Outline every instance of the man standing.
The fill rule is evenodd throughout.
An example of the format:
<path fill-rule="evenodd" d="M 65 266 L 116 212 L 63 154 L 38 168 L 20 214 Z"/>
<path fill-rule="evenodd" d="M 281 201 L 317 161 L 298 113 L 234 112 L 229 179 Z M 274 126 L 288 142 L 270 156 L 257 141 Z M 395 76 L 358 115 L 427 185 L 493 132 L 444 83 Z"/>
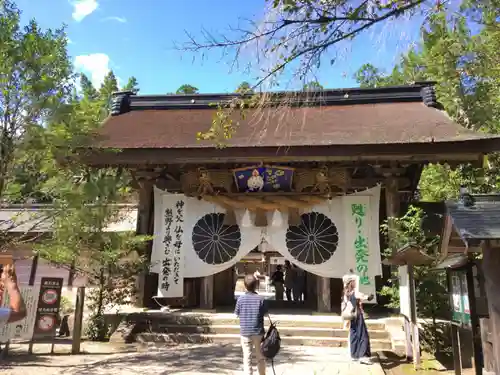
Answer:
<path fill-rule="evenodd" d="M 294 264 L 293 267 L 294 272 L 294 276 L 293 297 L 294 301 L 302 302 L 303 300 L 303 296 L 305 288 L 305 276 L 304 271 Z"/>
<path fill-rule="evenodd" d="M 14 267 L 13 265 L 4 265 L 0 281 L 0 291 L 5 290 L 9 296 L 9 308 L 0 308 L 0 326 L 11 322 L 15 322 L 23 319 L 26 315 L 26 309 L 19 290 L 17 282 L 17 278 Z"/>
<path fill-rule="evenodd" d="M 284 282 L 285 286 L 285 293 L 288 301 L 292 301 L 292 292 L 295 282 L 295 271 L 292 267 L 290 261 L 286 260 L 285 261 L 285 278 Z"/>
<path fill-rule="evenodd" d="M 236 303 L 235 314 L 240 318 L 240 332 L 243 355 L 243 359 L 244 375 L 253 375 L 252 362 L 252 354 L 255 353 L 258 365 L 258 371 L 259 375 L 265 375 L 265 368 L 266 364 L 265 359 L 261 352 L 260 346 L 265 332 L 264 327 L 264 317 L 267 313 L 267 306 L 264 299 L 256 293 L 256 290 L 258 282 L 253 275 L 247 274 L 244 279 L 244 284 L 246 289 L 246 293 L 238 298 Z"/>

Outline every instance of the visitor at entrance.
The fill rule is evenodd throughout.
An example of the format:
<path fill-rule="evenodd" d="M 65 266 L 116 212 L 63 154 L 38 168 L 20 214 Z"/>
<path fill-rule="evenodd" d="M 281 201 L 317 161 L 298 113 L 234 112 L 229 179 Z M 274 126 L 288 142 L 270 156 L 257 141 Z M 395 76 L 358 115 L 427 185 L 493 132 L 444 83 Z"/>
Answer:
<path fill-rule="evenodd" d="M 271 277 L 271 282 L 275 289 L 275 300 L 280 301 L 284 300 L 283 299 L 284 287 L 284 274 L 282 270 L 282 266 L 278 265 L 276 269 L 276 270 Z"/>
<path fill-rule="evenodd" d="M 305 272 L 296 265 L 294 263 L 293 267 L 294 275 L 294 283 L 292 291 L 293 291 L 293 297 L 294 301 L 298 301 L 301 302 L 303 301 L 303 297 L 305 290 Z"/>
<path fill-rule="evenodd" d="M 259 375 L 265 375 L 265 371 L 266 361 L 260 350 L 260 345 L 265 332 L 264 327 L 264 317 L 268 312 L 266 302 L 263 298 L 256 293 L 258 282 L 254 275 L 249 274 L 244 277 L 244 285 L 247 292 L 238 298 L 235 309 L 235 314 L 239 317 L 240 323 L 240 338 L 243 354 L 243 359 L 244 375 L 253 375 L 252 362 L 253 353 L 255 353 Z"/>
<path fill-rule="evenodd" d="M 285 290 L 286 296 L 288 301 L 292 301 L 292 293 L 296 278 L 295 277 L 295 271 L 292 267 L 292 266 L 290 262 L 291 261 L 285 260 L 285 280 L 284 278 Z"/>
<path fill-rule="evenodd" d="M 349 342 L 350 354 L 353 361 L 359 361 L 363 364 L 371 364 L 371 351 L 368 330 L 364 318 L 362 304 L 363 299 L 369 301 L 373 299 L 373 294 L 367 297 L 364 295 L 356 291 L 356 276 L 343 277 L 344 285 L 343 297 L 344 302 L 349 301 L 355 308 L 355 316 L 349 323 Z"/>

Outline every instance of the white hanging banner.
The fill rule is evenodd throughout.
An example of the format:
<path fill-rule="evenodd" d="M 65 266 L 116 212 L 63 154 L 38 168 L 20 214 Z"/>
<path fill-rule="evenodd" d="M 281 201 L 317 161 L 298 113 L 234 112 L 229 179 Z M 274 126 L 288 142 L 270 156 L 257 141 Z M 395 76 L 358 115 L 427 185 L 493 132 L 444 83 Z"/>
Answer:
<path fill-rule="evenodd" d="M 170 194 L 162 196 L 162 216 L 159 218 L 154 218 L 163 223 L 161 235 L 155 238 L 156 242 L 160 242 L 163 249 L 163 256 L 161 262 L 161 271 L 159 278 L 158 295 L 162 297 L 183 297 L 184 293 L 184 253 L 183 255 L 185 236 L 184 237 L 186 215 L 185 204 L 185 196 L 180 194 Z"/>
<path fill-rule="evenodd" d="M 286 219 L 282 227 L 268 228 L 268 241 L 272 247 L 291 262 L 296 264 L 303 269 L 319 276 L 333 278 L 341 278 L 349 269 L 353 269 L 364 280 L 360 287 L 360 291 L 368 294 L 374 293 L 374 277 L 381 274 L 379 237 L 378 236 L 380 186 L 363 192 L 343 197 L 336 198 L 313 207 L 301 215 L 302 225 L 289 227 Z M 363 209 L 361 217 L 353 216 L 353 207 L 357 210 Z M 370 280 L 370 284 L 366 284 L 366 280 Z"/>
<path fill-rule="evenodd" d="M 21 295 L 26 307 L 26 317 L 19 321 L 0 325 L 0 343 L 4 343 L 10 340 L 16 339 L 29 340 L 32 338 L 35 324 L 36 311 L 40 288 L 40 284 L 33 286 L 22 285 L 19 287 Z M 3 298 L 0 298 L 2 302 L 1 307 L 9 307 L 9 297 L 8 292 L 3 291 Z"/>
<path fill-rule="evenodd" d="M 288 226 L 288 218 L 286 212 L 283 213 L 283 227 L 268 227 L 268 235 L 267 240 L 273 249 L 281 254 L 286 259 L 308 272 L 324 277 L 340 277 L 346 272 L 345 265 L 345 252 L 346 242 L 342 209 L 342 200 L 334 199 L 313 207 L 301 215 L 301 224 L 297 226 Z"/>
<path fill-rule="evenodd" d="M 237 225 L 224 225 L 225 209 L 208 202 L 189 197 L 186 201 L 186 214 L 185 231 L 187 236 L 184 249 L 186 267 L 185 272 L 185 277 L 200 277 L 209 276 L 223 271 L 233 266 L 252 250 L 260 244 L 262 237 L 262 229 L 254 226 L 253 221 L 248 221 L 245 226 L 241 225 L 249 213 L 244 210 L 235 211 Z"/>
<path fill-rule="evenodd" d="M 369 198 L 367 214 L 368 220 L 364 222 L 366 226 L 364 230 L 368 232 L 368 245 L 370 257 L 368 275 L 371 276 L 377 276 L 382 274 L 382 267 L 380 249 L 380 202 L 381 186 L 377 185 L 376 187 L 349 195 L 344 197 L 344 202 L 349 202 L 349 198 L 364 196 Z"/>
<path fill-rule="evenodd" d="M 221 207 L 209 202 L 185 196 L 181 194 L 170 194 L 155 188 L 155 202 L 154 235 L 151 259 L 151 271 L 160 275 L 158 295 L 164 297 L 179 297 L 183 295 L 183 278 L 203 277 L 213 275 L 233 266 L 259 244 L 262 238 L 262 229 L 255 226 L 248 211 L 242 210 L 236 212 L 237 225 L 224 225 L 225 210 Z"/>

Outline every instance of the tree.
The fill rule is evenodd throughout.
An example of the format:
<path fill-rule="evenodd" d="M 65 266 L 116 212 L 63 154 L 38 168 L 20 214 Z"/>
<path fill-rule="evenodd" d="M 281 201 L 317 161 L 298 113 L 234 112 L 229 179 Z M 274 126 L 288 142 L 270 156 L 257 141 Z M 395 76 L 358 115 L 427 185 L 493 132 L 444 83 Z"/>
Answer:
<path fill-rule="evenodd" d="M 304 85 L 302 89 L 304 91 L 320 91 L 324 90 L 324 87 L 317 81 L 313 81 L 305 84 Z"/>
<path fill-rule="evenodd" d="M 105 103 L 109 103 L 111 99 L 113 93 L 118 91 L 118 82 L 116 77 L 113 71 L 111 69 L 106 75 L 104 78 L 103 82 L 100 87 L 99 92 L 100 97 Z"/>
<path fill-rule="evenodd" d="M 183 94 L 188 95 L 197 94 L 199 93 L 199 89 L 198 88 L 188 84 L 183 84 L 176 90 L 176 94 L 179 95 Z"/>
<path fill-rule="evenodd" d="M 31 149 L 31 142 L 35 142 L 36 135 L 47 121 L 64 105 L 71 93 L 71 63 L 66 50 L 67 37 L 63 28 L 55 30 L 42 30 L 34 19 L 23 28 L 20 24 L 20 11 L 14 3 L 8 0 L 0 0 L 0 177 L 0 203 L 11 203 L 27 200 L 44 178 L 39 172 L 37 156 Z M 20 223 L 8 223 L 0 221 L 0 252 L 16 239 L 8 235 L 8 231 Z"/>
<path fill-rule="evenodd" d="M 48 178 L 44 185 L 44 193 L 56 198 L 47 214 L 51 218 L 53 230 L 51 238 L 35 245 L 36 252 L 43 258 L 61 267 L 73 267 L 78 274 L 87 278 L 90 289 L 88 297 L 91 314 L 87 334 L 91 339 L 102 340 L 106 338 L 108 330 L 104 320 L 104 310 L 122 305 L 135 293 L 135 277 L 143 270 L 144 261 L 138 251 L 141 244 L 149 238 L 136 236 L 134 232 L 116 232 L 109 230 L 110 225 L 120 221 L 128 214 L 119 204 L 129 193 L 127 172 L 120 168 L 94 169 L 80 162 L 76 156 L 79 149 L 92 145 L 93 135 L 107 114 L 99 101 L 90 101 L 84 98 L 79 102 L 73 104 L 71 116 L 66 117 L 60 122 L 49 124 L 43 137 L 46 145 L 46 155 L 45 172 Z M 53 164 L 53 160 L 66 161 L 62 164 Z"/>
<path fill-rule="evenodd" d="M 96 100 L 99 96 L 99 94 L 88 77 L 85 74 L 81 73 L 80 76 L 80 85 L 83 97 L 90 100 Z"/>
<path fill-rule="evenodd" d="M 130 91 L 136 94 L 139 92 L 138 83 L 137 79 L 133 76 L 129 78 L 127 84 L 121 89 L 125 91 Z"/>
<path fill-rule="evenodd" d="M 182 46 L 183 50 L 198 52 L 213 48 L 221 49 L 224 55 L 234 59 L 240 58 L 244 49 L 252 48 L 259 56 L 253 60 L 258 63 L 272 61 L 277 62 L 269 66 L 259 66 L 262 72 L 257 85 L 274 78 L 278 74 L 291 67 L 297 67 L 296 76 L 304 79 L 310 71 L 320 66 L 327 54 L 342 42 L 351 40 L 373 28 L 379 24 L 393 22 L 401 18 L 417 14 L 428 15 L 445 8 L 449 3 L 438 0 L 400 0 L 352 2 L 328 0 L 324 1 L 298 0 L 268 0 L 269 6 L 264 21 L 250 20 L 248 26 L 239 26 L 221 35 L 214 35 L 205 31 L 201 41 L 190 35 L 189 40 Z M 332 65 L 335 61 L 335 50 L 334 55 L 328 59 Z"/>
<path fill-rule="evenodd" d="M 495 2 L 465 2 L 460 13 L 450 17 L 443 12 L 433 15 L 424 33 L 420 44 L 403 55 L 400 63 L 395 66 L 391 74 L 385 75 L 378 69 L 367 63 L 354 75 L 361 87 L 374 87 L 387 85 L 410 84 L 416 81 L 435 81 L 438 99 L 448 114 L 462 126 L 477 130 L 482 130 L 497 134 L 500 130 L 500 100 L 499 96 L 500 76 L 498 65 L 500 58 L 499 42 L 500 32 L 495 20 L 496 10 Z M 439 200 L 456 197 L 460 185 L 466 185 L 474 193 L 485 193 L 498 190 L 500 183 L 499 177 L 500 159 L 496 153 L 488 157 L 487 168 L 474 168 L 468 165 L 460 165 L 454 170 L 445 165 L 432 165 L 425 168 L 420 181 L 420 189 L 422 200 Z M 481 31 L 474 33 L 472 27 L 477 28 Z"/>
<path fill-rule="evenodd" d="M 246 94 L 253 94 L 254 91 L 251 86 L 248 82 L 244 81 L 238 86 L 235 92 L 237 93 Z"/>

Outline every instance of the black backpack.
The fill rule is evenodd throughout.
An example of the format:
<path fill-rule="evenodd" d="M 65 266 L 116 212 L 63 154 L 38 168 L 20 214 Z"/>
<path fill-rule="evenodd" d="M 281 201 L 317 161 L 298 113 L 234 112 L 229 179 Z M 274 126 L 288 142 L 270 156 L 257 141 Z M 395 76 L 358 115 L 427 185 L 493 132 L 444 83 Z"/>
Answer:
<path fill-rule="evenodd" d="M 261 343 L 261 352 L 264 357 L 269 359 L 273 359 L 277 355 L 280 350 L 281 346 L 281 339 L 278 331 L 275 324 L 271 320 L 269 316 L 270 325 Z"/>

